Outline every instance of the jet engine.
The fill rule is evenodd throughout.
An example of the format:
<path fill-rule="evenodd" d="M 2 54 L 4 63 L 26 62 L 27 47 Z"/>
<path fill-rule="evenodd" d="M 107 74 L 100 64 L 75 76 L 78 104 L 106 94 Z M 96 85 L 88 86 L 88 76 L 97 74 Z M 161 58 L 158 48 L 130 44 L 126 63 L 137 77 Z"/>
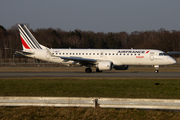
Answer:
<path fill-rule="evenodd" d="M 113 63 L 109 61 L 102 61 L 104 62 L 100 62 L 95 66 L 100 70 L 111 70 L 113 67 Z"/>
<path fill-rule="evenodd" d="M 126 70 L 130 67 L 127 65 L 121 65 L 119 66 L 114 66 L 114 69 L 117 70 Z"/>

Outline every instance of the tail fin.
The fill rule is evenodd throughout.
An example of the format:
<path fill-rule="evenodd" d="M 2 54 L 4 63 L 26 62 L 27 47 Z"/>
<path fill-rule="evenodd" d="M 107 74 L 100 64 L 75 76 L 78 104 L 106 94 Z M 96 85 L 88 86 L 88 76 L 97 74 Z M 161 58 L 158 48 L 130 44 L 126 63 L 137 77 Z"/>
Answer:
<path fill-rule="evenodd" d="M 20 34 L 22 44 L 23 48 L 23 50 L 30 49 L 42 49 L 46 48 L 46 47 L 38 43 L 38 42 L 28 29 L 24 24 L 18 24 L 18 26 Z"/>

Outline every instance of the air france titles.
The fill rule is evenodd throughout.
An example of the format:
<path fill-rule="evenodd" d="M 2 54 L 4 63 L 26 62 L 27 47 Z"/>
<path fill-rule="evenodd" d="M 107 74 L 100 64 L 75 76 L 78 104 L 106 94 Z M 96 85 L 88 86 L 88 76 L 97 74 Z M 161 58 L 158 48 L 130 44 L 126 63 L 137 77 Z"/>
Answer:
<path fill-rule="evenodd" d="M 125 53 L 128 54 L 137 54 L 139 55 L 135 57 L 138 58 L 144 58 L 144 56 L 140 56 L 140 54 L 144 54 L 150 52 L 148 51 L 149 52 L 141 51 L 118 51 L 118 53 L 125 54 Z"/>
<path fill-rule="evenodd" d="M 146 52 L 144 51 L 118 51 L 118 53 L 123 53 L 132 54 L 130 53 L 134 54 L 132 53 L 137 54 L 144 54 Z"/>

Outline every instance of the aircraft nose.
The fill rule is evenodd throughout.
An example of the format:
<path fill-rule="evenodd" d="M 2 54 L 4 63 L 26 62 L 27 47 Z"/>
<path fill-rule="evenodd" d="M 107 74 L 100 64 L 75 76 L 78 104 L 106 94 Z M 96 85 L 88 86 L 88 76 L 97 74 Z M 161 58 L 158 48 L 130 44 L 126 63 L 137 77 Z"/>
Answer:
<path fill-rule="evenodd" d="M 175 64 L 176 62 L 176 60 L 172 58 L 170 59 L 170 63 Z"/>

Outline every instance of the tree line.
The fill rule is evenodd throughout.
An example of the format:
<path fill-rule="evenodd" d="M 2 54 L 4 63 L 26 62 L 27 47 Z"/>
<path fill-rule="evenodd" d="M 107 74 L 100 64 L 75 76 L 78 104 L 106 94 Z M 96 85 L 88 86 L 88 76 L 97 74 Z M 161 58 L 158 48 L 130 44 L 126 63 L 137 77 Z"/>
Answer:
<path fill-rule="evenodd" d="M 39 28 L 35 30 L 29 29 L 38 41 L 41 44 L 50 48 L 78 48 L 111 49 L 131 49 L 129 48 L 138 49 L 158 49 L 166 52 L 169 51 L 180 51 L 180 31 L 169 31 L 162 28 L 157 31 L 154 30 L 150 31 L 135 31 L 131 33 L 123 32 L 115 32 L 117 33 L 111 32 L 106 33 L 100 32 L 96 33 L 92 31 L 84 31 L 77 29 L 73 31 L 64 31 L 58 28 L 58 29 L 49 28 L 47 29 Z M 0 27 L 0 57 L 3 58 L 12 58 L 14 51 L 12 51 L 4 49 L 5 48 L 9 48 L 21 50 L 22 46 L 20 37 L 18 29 L 16 24 L 9 29 L 5 29 L 1 24 Z M 28 23 L 27 26 L 29 26 Z"/>

